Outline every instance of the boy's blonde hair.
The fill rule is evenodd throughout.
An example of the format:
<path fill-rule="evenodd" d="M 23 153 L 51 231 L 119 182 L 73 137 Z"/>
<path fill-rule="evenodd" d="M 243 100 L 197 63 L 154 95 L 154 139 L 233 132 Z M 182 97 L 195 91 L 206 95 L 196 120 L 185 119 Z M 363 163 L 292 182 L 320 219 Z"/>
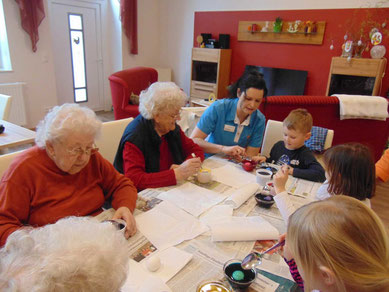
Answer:
<path fill-rule="evenodd" d="M 311 132 L 311 129 L 313 124 L 313 120 L 311 114 L 305 109 L 300 108 L 298 109 L 292 110 L 289 114 L 284 120 L 283 122 L 283 126 L 287 127 L 287 128 L 292 130 L 299 131 L 305 134 Z"/>
<path fill-rule="evenodd" d="M 383 224 L 377 215 L 363 203 L 355 198 L 339 195 L 325 200 L 312 203 L 304 206 L 299 209 L 290 217 L 287 232 L 287 239 L 289 248 L 294 257 L 297 265 L 304 277 L 305 291 L 311 291 L 314 287 L 314 275 L 318 275 L 318 266 L 325 266 L 334 273 L 337 291 L 351 291 L 356 288 L 360 291 L 389 291 L 389 248 L 388 237 Z"/>

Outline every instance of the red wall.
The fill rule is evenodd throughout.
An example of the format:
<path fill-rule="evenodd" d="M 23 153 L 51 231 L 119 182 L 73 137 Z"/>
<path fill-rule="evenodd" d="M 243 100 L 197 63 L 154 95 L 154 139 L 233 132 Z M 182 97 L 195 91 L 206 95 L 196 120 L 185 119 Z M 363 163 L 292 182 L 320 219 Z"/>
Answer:
<path fill-rule="evenodd" d="M 367 14 L 374 15 L 374 19 L 382 23 L 386 15 L 388 20 L 389 8 L 381 8 L 379 9 L 353 9 L 305 10 L 259 11 L 235 11 L 195 12 L 194 29 L 194 43 L 197 47 L 196 36 L 202 33 L 212 33 L 213 38 L 218 39 L 219 34 L 230 34 L 230 47 L 232 51 L 232 59 L 230 81 L 235 82 L 244 70 L 245 65 L 257 65 L 261 66 L 302 70 L 309 71 L 304 95 L 325 95 L 331 61 L 331 57 L 340 56 L 342 51 L 341 47 L 343 43 L 346 30 L 346 24 L 350 24 L 350 19 L 354 25 L 360 26 Z M 272 21 L 279 16 L 285 21 L 303 20 L 326 21 L 325 33 L 322 45 L 313 45 L 255 42 L 247 42 L 237 41 L 238 27 L 238 21 Z M 384 78 L 380 95 L 385 97 L 389 89 L 389 73 Z M 389 20 L 386 29 L 387 35 L 384 35 L 383 42 L 387 49 L 386 57 L 388 56 L 389 46 Z M 369 58 L 370 52 L 364 52 L 362 57 Z M 333 39 L 334 49 L 329 50 Z"/>

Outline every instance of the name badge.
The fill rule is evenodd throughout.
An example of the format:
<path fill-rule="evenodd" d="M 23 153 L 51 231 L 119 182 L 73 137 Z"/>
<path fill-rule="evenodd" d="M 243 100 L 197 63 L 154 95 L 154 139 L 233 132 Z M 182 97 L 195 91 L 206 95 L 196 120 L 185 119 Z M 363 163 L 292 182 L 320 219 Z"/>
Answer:
<path fill-rule="evenodd" d="M 224 131 L 233 132 L 235 131 L 235 126 L 229 125 L 224 125 Z"/>

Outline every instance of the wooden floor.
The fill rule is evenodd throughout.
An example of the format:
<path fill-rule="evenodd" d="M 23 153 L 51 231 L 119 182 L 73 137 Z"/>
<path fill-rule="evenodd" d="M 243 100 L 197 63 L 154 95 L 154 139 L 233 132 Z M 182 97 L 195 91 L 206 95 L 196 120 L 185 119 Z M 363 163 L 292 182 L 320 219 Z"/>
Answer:
<path fill-rule="evenodd" d="M 375 196 L 371 199 L 372 208 L 378 215 L 381 218 L 385 225 L 388 233 L 389 235 L 389 181 L 385 183 L 379 181 L 376 186 L 376 192 Z"/>

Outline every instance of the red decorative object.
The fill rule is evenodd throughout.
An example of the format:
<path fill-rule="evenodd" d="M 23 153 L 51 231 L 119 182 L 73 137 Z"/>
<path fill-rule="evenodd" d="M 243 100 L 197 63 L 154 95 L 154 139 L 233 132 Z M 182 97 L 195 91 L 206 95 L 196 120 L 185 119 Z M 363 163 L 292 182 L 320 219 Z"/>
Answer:
<path fill-rule="evenodd" d="M 36 44 L 38 42 L 39 38 L 38 28 L 41 22 L 45 16 L 44 5 L 43 0 L 15 0 L 19 6 L 21 18 L 21 24 L 23 28 L 30 36 L 32 44 L 32 49 L 35 53 L 37 49 Z"/>
<path fill-rule="evenodd" d="M 130 48 L 130 54 L 138 54 L 138 50 L 137 27 L 137 0 L 120 0 L 120 13 L 122 25 L 125 34 L 129 40 Z"/>

